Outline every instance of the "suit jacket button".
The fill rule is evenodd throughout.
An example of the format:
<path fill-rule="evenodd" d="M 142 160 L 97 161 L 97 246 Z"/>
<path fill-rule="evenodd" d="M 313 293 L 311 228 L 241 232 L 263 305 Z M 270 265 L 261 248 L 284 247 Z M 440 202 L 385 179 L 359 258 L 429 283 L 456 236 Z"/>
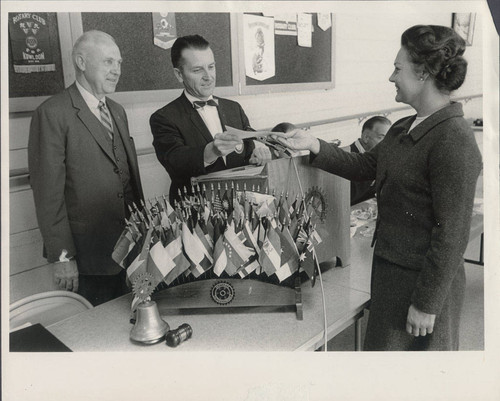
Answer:
<path fill-rule="evenodd" d="M 117 197 L 118 195 L 118 198 L 123 199 L 124 196 L 123 193 L 118 193 Z"/>

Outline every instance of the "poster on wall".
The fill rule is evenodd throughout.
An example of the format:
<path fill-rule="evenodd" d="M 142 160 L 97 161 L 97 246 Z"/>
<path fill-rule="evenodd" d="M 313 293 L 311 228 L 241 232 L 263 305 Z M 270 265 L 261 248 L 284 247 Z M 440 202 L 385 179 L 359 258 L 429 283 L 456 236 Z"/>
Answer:
<path fill-rule="evenodd" d="M 55 66 L 50 45 L 50 37 L 49 26 L 47 22 L 47 13 L 34 13 L 24 12 L 22 13 L 9 13 L 8 28 L 12 54 L 13 68 L 16 73 L 26 73 L 55 71 Z"/>
<path fill-rule="evenodd" d="M 175 13 L 157 13 L 152 13 L 153 30 L 154 38 L 154 44 L 159 47 L 165 49 L 165 50 L 171 48 L 177 37 L 175 15 Z"/>
<path fill-rule="evenodd" d="M 261 81 L 271 78 L 275 75 L 275 53 L 274 30 L 274 18 L 264 17 L 252 15 L 244 15 L 244 43 L 245 65 L 246 76 Z"/>

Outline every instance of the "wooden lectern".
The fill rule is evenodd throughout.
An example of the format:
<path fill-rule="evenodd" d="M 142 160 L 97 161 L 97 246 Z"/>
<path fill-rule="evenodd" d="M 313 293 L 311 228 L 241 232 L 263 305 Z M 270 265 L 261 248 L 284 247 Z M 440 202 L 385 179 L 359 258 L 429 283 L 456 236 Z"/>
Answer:
<path fill-rule="evenodd" d="M 321 238 L 321 243 L 315 247 L 318 260 L 322 269 L 338 265 L 345 266 L 350 263 L 350 188 L 349 181 L 310 166 L 306 155 L 298 157 L 272 160 L 263 166 L 249 166 L 227 170 L 193 178 L 192 185 L 204 185 L 210 200 L 212 187 L 216 191 L 219 185 L 221 189 L 230 188 L 271 194 L 287 196 L 290 204 L 297 196 L 304 197 L 312 212 L 312 222 Z M 212 279 L 193 282 L 162 290 L 152 296 L 158 302 L 159 310 L 190 308 L 224 308 L 266 306 L 296 306 L 298 319 L 302 319 L 302 309 L 300 289 L 300 280 L 295 282 L 294 288 L 282 287 L 278 285 L 247 279 Z M 270 295 L 264 296 L 267 291 Z"/>

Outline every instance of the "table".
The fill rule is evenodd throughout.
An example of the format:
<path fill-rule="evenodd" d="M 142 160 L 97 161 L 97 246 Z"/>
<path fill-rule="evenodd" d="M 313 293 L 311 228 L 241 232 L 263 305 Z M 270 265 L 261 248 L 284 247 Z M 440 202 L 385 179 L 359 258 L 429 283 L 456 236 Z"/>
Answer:
<path fill-rule="evenodd" d="M 191 351 L 312 351 L 323 345 L 323 320 L 321 292 L 319 282 L 312 288 L 310 282 L 302 284 L 304 320 L 298 321 L 294 312 L 252 310 L 230 313 L 174 313 L 164 316 L 171 329 L 176 328 L 184 323 L 190 324 L 193 330 L 193 337 L 176 348 L 168 348 L 164 342 L 149 346 L 132 343 L 128 336 L 132 327 L 129 322 L 131 298 L 129 294 L 49 326 L 46 328 L 73 351 L 167 351 L 172 352 Z M 347 268 L 333 268 L 323 273 L 323 282 L 326 296 L 328 331 L 328 341 L 356 321 L 356 349 L 361 350 L 360 340 L 361 336 L 359 321 L 369 303 L 370 296 L 367 291 L 350 288 L 348 283 L 340 282 L 345 280 Z"/>

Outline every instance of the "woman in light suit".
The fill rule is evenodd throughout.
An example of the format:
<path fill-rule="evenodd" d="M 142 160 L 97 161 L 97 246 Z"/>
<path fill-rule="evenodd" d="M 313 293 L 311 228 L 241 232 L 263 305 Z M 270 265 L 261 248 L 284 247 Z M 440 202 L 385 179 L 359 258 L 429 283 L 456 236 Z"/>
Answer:
<path fill-rule="evenodd" d="M 372 150 L 363 154 L 347 153 L 300 130 L 279 139 L 285 146 L 295 150 L 311 150 L 310 161 L 312 165 L 351 180 L 376 180 L 379 213 L 374 238 L 375 245 L 372 270 L 371 295 L 372 299 L 364 347 L 365 350 L 458 350 L 459 321 L 464 296 L 465 278 L 463 255 L 467 247 L 476 182 L 482 167 L 481 157 L 471 129 L 463 117 L 462 105 L 450 101 L 450 93 L 461 86 L 466 76 L 467 62 L 462 56 L 465 50 L 465 42 L 449 27 L 417 25 L 406 30 L 401 37 L 401 46 L 394 63 L 395 69 L 388 80 L 396 85 L 396 101 L 408 104 L 416 110 L 416 114 L 397 121 L 388 132 L 384 140 Z"/>

